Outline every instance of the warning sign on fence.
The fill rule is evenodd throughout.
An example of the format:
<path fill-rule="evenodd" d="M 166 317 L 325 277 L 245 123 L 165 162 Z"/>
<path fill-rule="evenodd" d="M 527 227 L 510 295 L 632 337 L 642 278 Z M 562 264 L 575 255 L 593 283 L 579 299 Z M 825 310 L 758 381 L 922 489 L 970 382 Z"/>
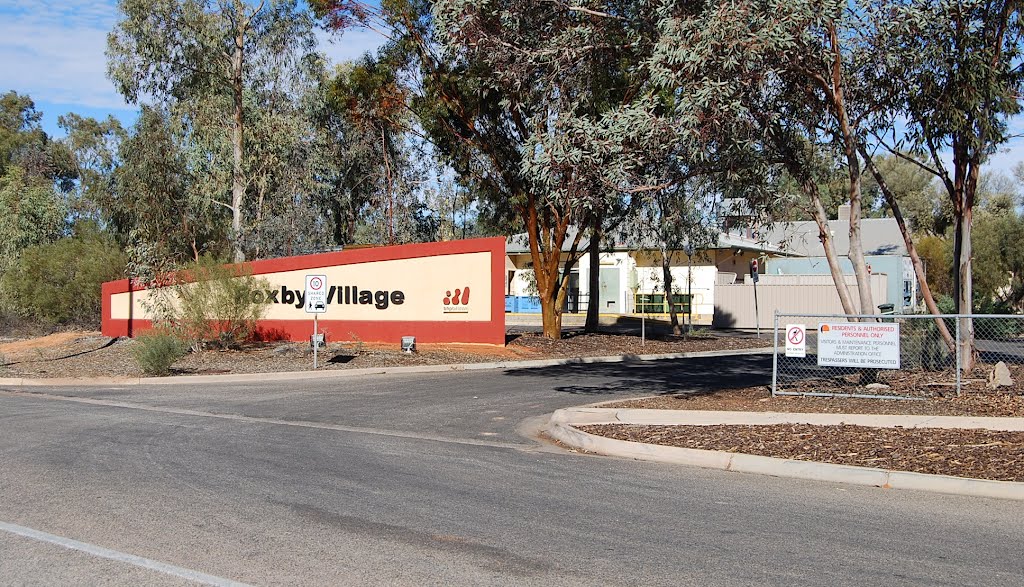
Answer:
<path fill-rule="evenodd" d="M 806 336 L 804 324 L 790 324 L 785 327 L 786 336 L 785 355 L 787 357 L 802 358 L 806 356 Z"/>
<path fill-rule="evenodd" d="M 818 349 L 817 362 L 818 366 L 831 366 L 861 368 L 900 369 L 900 343 L 898 323 L 872 323 L 848 323 L 820 324 L 817 345 Z"/>

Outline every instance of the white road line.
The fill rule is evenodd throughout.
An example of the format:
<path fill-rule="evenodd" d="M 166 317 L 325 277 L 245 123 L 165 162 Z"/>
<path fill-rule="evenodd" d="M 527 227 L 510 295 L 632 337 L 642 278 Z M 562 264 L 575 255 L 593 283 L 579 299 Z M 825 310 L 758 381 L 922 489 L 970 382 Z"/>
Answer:
<path fill-rule="evenodd" d="M 69 549 L 75 550 L 99 557 L 129 564 L 203 584 L 218 587 L 251 587 L 247 584 L 222 578 L 158 561 L 137 556 L 74 540 L 25 527 L 0 521 L 0 530 L 31 539 L 56 545 Z"/>

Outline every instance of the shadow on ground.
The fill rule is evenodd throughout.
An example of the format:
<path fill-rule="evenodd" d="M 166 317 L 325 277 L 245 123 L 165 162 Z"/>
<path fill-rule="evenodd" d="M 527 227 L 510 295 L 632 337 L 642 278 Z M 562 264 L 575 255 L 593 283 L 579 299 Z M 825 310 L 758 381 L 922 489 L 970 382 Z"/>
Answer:
<path fill-rule="evenodd" d="M 572 383 L 552 386 L 555 391 L 580 396 L 649 395 L 669 395 L 681 393 L 705 393 L 718 390 L 771 384 L 771 358 L 768 354 L 650 361 L 629 360 L 618 363 L 578 363 L 548 367 L 508 370 L 505 376 L 522 378 L 531 377 L 567 380 Z"/>

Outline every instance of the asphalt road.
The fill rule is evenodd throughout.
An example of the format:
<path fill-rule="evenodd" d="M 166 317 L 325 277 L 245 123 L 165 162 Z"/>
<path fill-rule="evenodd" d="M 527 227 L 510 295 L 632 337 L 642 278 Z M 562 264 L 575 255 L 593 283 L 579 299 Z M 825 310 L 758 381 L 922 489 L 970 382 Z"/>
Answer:
<path fill-rule="evenodd" d="M 164 585 L 213 584 L 390 585 L 1024 585 L 1024 503 L 807 482 L 565 453 L 519 433 L 555 408 L 616 398 L 763 381 L 771 357 L 749 357 L 645 364 L 608 364 L 497 372 L 462 372 L 203 387 L 173 386 L 96 389 L 34 389 L 32 394 L 0 389 L 0 584 Z"/>

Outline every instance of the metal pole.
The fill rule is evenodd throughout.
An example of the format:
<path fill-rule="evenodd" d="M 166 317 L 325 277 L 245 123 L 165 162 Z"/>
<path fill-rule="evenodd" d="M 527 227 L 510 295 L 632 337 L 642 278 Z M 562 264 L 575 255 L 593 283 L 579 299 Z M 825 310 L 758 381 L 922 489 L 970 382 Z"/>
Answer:
<path fill-rule="evenodd" d="M 687 328 L 688 335 L 692 330 L 692 257 L 692 250 L 690 250 L 688 256 L 688 286 L 687 290 L 688 308 L 688 330 Z"/>
<path fill-rule="evenodd" d="M 956 364 L 955 368 L 956 374 L 956 391 L 958 398 L 961 394 L 962 384 L 962 377 L 961 372 L 963 359 L 962 354 L 960 319 L 956 319 L 956 342 L 957 340 L 955 358 Z"/>
<path fill-rule="evenodd" d="M 760 340 L 760 333 L 759 310 L 757 296 L 757 282 L 756 279 L 753 283 L 754 298 L 755 306 L 756 337 Z"/>
<path fill-rule="evenodd" d="M 777 308 L 774 313 L 774 320 L 773 361 L 772 382 L 771 393 L 772 397 L 776 396 L 778 365 L 778 336 L 779 316 Z"/>
<path fill-rule="evenodd" d="M 319 344 L 318 335 L 318 314 L 314 314 L 314 321 L 313 344 L 313 368 L 315 371 L 318 367 L 318 348 Z"/>

